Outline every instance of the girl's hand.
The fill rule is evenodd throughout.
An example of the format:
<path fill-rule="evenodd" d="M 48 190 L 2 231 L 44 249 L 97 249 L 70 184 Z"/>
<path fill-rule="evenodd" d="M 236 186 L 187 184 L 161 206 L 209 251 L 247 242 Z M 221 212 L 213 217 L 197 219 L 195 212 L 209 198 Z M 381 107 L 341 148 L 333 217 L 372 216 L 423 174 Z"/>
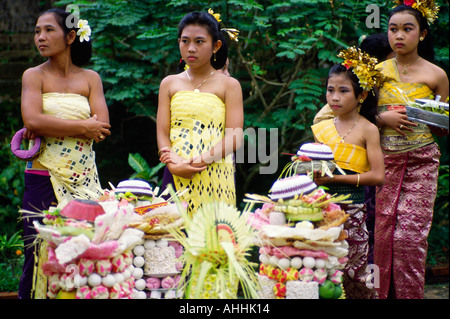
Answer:
<path fill-rule="evenodd" d="M 208 165 L 203 158 L 202 155 L 199 155 L 191 160 L 191 165 L 195 167 L 203 167 Z"/>
<path fill-rule="evenodd" d="M 160 162 L 166 164 L 172 163 L 173 164 L 190 163 L 190 161 L 185 159 L 177 154 L 172 149 L 168 148 L 162 148 L 160 151 Z"/>
<path fill-rule="evenodd" d="M 313 182 L 317 185 L 319 186 L 328 184 L 333 182 L 334 180 L 335 179 L 326 175 L 322 176 L 321 177 L 321 173 L 316 171 L 316 172 L 313 173 Z"/>
<path fill-rule="evenodd" d="M 184 162 L 174 163 L 169 163 L 168 162 L 167 167 L 171 173 L 172 174 L 186 179 L 190 179 L 194 178 L 195 174 L 196 174 L 206 169 L 206 166 L 200 167 L 195 167 L 193 166 L 189 163 L 185 161 Z"/>
<path fill-rule="evenodd" d="M 413 131 L 413 129 L 409 127 L 411 126 L 416 128 L 417 124 L 407 120 L 409 119 L 406 114 L 406 110 L 392 110 L 383 113 L 379 116 L 381 119 L 382 124 L 386 125 L 392 128 L 402 135 L 405 135 L 404 131 Z"/>
<path fill-rule="evenodd" d="M 168 147 L 165 147 L 160 150 L 160 162 L 166 164 L 171 174 L 184 178 L 188 179 L 192 179 L 195 175 L 195 174 L 200 172 L 207 168 L 207 164 L 196 163 L 193 165 L 190 160 L 185 159 L 177 154 L 173 150 Z"/>

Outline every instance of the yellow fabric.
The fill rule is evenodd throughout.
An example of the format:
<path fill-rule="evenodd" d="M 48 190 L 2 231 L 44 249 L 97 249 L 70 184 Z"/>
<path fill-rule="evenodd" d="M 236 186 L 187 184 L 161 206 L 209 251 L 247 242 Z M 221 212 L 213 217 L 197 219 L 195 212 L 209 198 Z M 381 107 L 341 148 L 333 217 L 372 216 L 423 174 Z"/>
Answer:
<path fill-rule="evenodd" d="M 33 285 L 32 289 L 34 293 L 33 299 L 47 299 L 48 281 L 48 277 L 44 273 L 43 269 L 43 265 L 48 261 L 48 243 L 45 241 L 40 241 L 40 240 L 36 243 L 35 250 L 35 263 L 33 281 Z"/>
<path fill-rule="evenodd" d="M 58 202 L 58 206 L 62 207 L 74 198 L 95 199 L 101 194 L 101 187 L 99 182 L 93 147 L 93 140 L 70 137 L 62 137 L 58 138 L 50 137 L 45 137 L 45 146 L 43 151 L 38 158 L 39 163 L 49 170 L 52 185 Z M 49 115 L 64 119 L 77 120 L 89 118 L 91 115 L 89 102 L 87 98 L 78 94 L 66 93 L 45 93 L 43 96 L 43 113 Z"/>
<path fill-rule="evenodd" d="M 391 59 L 378 64 L 382 69 L 382 73 L 390 79 L 380 88 L 378 110 L 380 114 L 389 110 L 398 109 L 405 109 L 404 105 L 407 103 L 406 98 L 412 101 L 421 98 L 428 98 L 434 93 L 426 84 L 416 83 L 405 83 L 401 82 L 395 60 Z M 404 152 L 424 146 L 434 141 L 432 134 L 428 126 L 425 124 L 415 122 L 419 125 L 416 127 L 411 127 L 413 132 L 403 130 L 405 136 L 401 135 L 393 129 L 387 126 L 383 127 L 380 131 L 381 135 L 380 139 L 383 152 L 392 154 Z M 397 91 L 399 90 L 403 91 L 404 95 Z"/>
<path fill-rule="evenodd" d="M 347 169 L 359 173 L 370 171 L 370 165 L 368 161 L 366 149 L 356 145 L 345 143 L 341 143 L 341 138 L 336 129 L 332 118 L 327 120 L 324 120 L 316 124 L 311 127 L 314 135 L 318 142 L 329 145 L 332 150 L 336 163 L 343 169 Z"/>
<path fill-rule="evenodd" d="M 328 104 L 327 104 L 323 106 L 315 116 L 313 122 L 313 124 L 316 124 L 323 120 L 330 119 L 334 118 L 335 116 L 331 108 Z"/>
<path fill-rule="evenodd" d="M 171 100 L 171 121 L 170 138 L 173 150 L 179 155 L 186 159 L 191 159 L 209 150 L 223 139 L 225 132 L 225 105 L 223 101 L 213 94 L 203 92 L 181 91 L 174 94 Z M 233 157 L 230 155 L 220 161 L 209 164 L 206 169 L 190 180 L 173 175 L 176 190 L 181 191 L 187 188 L 189 190 L 180 198 L 189 204 L 188 211 L 194 213 L 203 203 L 211 198 L 219 201 L 223 201 L 232 205 L 236 205 Z"/>

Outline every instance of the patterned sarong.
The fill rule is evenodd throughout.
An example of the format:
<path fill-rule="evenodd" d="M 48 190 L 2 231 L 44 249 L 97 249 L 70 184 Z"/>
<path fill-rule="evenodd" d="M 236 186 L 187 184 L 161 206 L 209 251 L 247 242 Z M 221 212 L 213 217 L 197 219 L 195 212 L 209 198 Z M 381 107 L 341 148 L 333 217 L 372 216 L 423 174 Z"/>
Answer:
<path fill-rule="evenodd" d="M 70 137 L 45 137 L 45 148 L 38 158 L 38 162 L 43 166 L 48 169 L 56 197 L 58 201 L 58 206 L 62 207 L 74 198 L 95 199 L 101 194 L 101 187 L 99 182 L 93 147 L 93 140 Z M 86 119 L 91 116 L 90 107 L 87 98 L 78 94 L 66 93 L 45 93 L 43 96 L 43 113 L 64 119 L 75 120 Z"/>
<path fill-rule="evenodd" d="M 374 246 L 374 261 L 380 270 L 380 289 L 378 290 L 379 298 L 383 299 L 388 298 L 390 285 L 393 285 L 390 298 L 407 299 L 423 299 L 425 279 L 425 265 L 427 253 L 427 237 L 431 227 L 434 202 L 436 195 L 440 153 L 437 144 L 433 144 L 408 152 L 385 155 L 386 177 L 384 185 L 377 190 L 376 205 L 376 218 Z"/>
<path fill-rule="evenodd" d="M 341 204 L 341 208 L 349 215 L 349 219 L 345 222 L 344 227 L 348 235 L 347 241 L 349 245 L 348 260 L 344 268 L 343 283 L 346 296 L 347 299 L 374 299 L 376 296 L 376 292 L 371 283 L 370 271 L 368 267 L 369 234 L 365 222 L 367 216 L 367 212 L 365 204 Z"/>
<path fill-rule="evenodd" d="M 214 94 L 202 92 L 180 91 L 173 96 L 171 102 L 171 123 L 170 138 L 173 150 L 179 155 L 186 159 L 191 159 L 211 149 L 224 138 L 225 130 L 225 103 Z M 193 179 L 186 179 L 173 175 L 176 191 L 188 190 L 180 199 L 188 203 L 188 211 L 193 213 L 200 207 L 202 203 L 211 199 L 225 202 L 232 205 L 236 205 L 234 170 L 234 165 L 231 153 L 220 161 L 209 164 L 205 170 L 195 175 Z"/>

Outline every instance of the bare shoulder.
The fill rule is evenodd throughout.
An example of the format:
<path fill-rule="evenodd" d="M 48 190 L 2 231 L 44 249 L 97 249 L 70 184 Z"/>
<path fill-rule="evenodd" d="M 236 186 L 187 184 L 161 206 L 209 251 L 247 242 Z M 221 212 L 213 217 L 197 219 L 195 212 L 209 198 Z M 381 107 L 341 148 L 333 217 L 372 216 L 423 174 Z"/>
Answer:
<path fill-rule="evenodd" d="M 430 73 L 433 74 L 434 74 L 437 79 L 440 79 L 447 78 L 446 72 L 441 68 L 435 64 L 426 60 L 425 59 L 426 65 L 426 69 L 432 72 Z"/>
<path fill-rule="evenodd" d="M 360 125 L 363 127 L 363 131 L 366 138 L 372 138 L 375 136 L 379 136 L 379 131 L 377 126 L 373 123 L 368 120 L 364 117 L 362 117 L 360 121 Z"/>
<path fill-rule="evenodd" d="M 240 82 L 236 79 L 233 77 L 224 75 L 220 75 L 224 77 L 224 80 L 227 86 L 228 87 L 241 88 Z"/>
<path fill-rule="evenodd" d="M 170 85 L 180 77 L 179 74 L 172 74 L 174 75 L 169 75 L 165 77 L 161 80 L 160 85 L 162 87 L 166 87 Z"/>
<path fill-rule="evenodd" d="M 95 78 L 100 78 L 100 75 L 95 71 L 91 69 L 87 69 L 81 68 L 80 69 L 83 75 Z"/>
<path fill-rule="evenodd" d="M 22 76 L 22 87 L 25 88 L 29 89 L 34 88 L 42 88 L 44 76 L 42 65 L 37 66 L 29 68 L 25 70 Z"/>
<path fill-rule="evenodd" d="M 39 77 L 43 74 L 43 69 L 42 65 L 40 65 L 26 69 L 23 73 L 23 79 L 27 79 Z"/>
<path fill-rule="evenodd" d="M 95 71 L 90 69 L 86 69 L 80 68 L 80 71 L 79 71 L 82 77 L 87 80 L 87 82 L 91 84 L 95 84 L 101 82 L 101 78 L 99 74 Z"/>
<path fill-rule="evenodd" d="M 230 76 L 222 75 L 223 79 L 220 80 L 223 81 L 225 90 L 224 93 L 224 97 L 227 97 L 232 96 L 237 97 L 241 96 L 242 92 L 242 90 L 240 82 L 236 79 Z"/>

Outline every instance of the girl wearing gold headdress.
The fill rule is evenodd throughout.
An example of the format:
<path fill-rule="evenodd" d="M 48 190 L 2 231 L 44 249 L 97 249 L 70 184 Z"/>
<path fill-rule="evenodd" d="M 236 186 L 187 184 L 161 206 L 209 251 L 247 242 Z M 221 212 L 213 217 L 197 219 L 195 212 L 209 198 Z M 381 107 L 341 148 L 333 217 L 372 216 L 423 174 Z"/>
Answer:
<path fill-rule="evenodd" d="M 223 68 L 227 59 L 227 47 L 216 15 L 212 12 L 194 12 L 186 15 L 180 22 L 178 39 L 181 56 L 186 67 L 183 72 L 163 78 L 160 86 L 157 119 L 157 139 L 161 162 L 166 164 L 166 176 L 172 177 L 176 191 L 185 191 L 180 198 L 188 203 L 188 212 L 193 213 L 205 202 L 211 199 L 236 205 L 233 153 L 241 144 L 243 121 L 243 103 L 241 86 L 237 80 L 218 71 Z M 227 29 L 227 32 L 238 31 Z"/>
<path fill-rule="evenodd" d="M 426 59 L 432 59 L 432 44 L 427 42 L 432 38 L 428 24 L 436 18 L 437 8 L 432 0 L 419 1 L 407 0 L 393 10 L 389 20 L 388 39 L 397 57 L 381 63 L 382 72 L 389 79 L 380 91 L 379 114 L 378 123 L 380 127 L 381 143 L 384 154 L 386 176 L 384 185 L 378 189 L 376 199 L 376 218 L 374 248 L 374 261 L 380 271 L 380 279 L 379 298 L 423 299 L 425 272 L 425 264 L 427 253 L 427 237 L 431 226 L 434 202 L 436 195 L 440 151 L 434 140 L 429 125 L 410 122 L 407 117 L 404 105 L 409 102 L 404 99 L 429 98 L 433 95 L 440 95 L 443 102 L 449 97 L 449 81 L 444 71 Z"/>
<path fill-rule="evenodd" d="M 370 271 L 368 271 L 368 252 L 369 236 L 365 223 L 367 213 L 365 205 L 365 195 L 364 186 L 372 186 L 381 185 L 384 180 L 384 172 L 383 157 L 379 140 L 378 130 L 375 124 L 375 117 L 378 98 L 375 86 L 379 85 L 382 79 L 380 72 L 375 68 L 378 61 L 355 47 L 340 52 L 338 56 L 344 58 L 344 63 L 335 65 L 330 69 L 327 81 L 327 88 L 326 99 L 335 116 L 333 119 L 323 120 L 311 127 L 316 141 L 329 145 L 333 152 L 335 162 L 346 171 L 346 175 L 336 174 L 331 178 L 327 176 L 314 176 L 314 182 L 318 185 L 326 185 L 331 194 L 350 194 L 351 204 L 342 204 L 342 208 L 350 216 L 344 226 L 348 234 L 347 240 L 349 247 L 348 261 L 344 268 L 343 284 L 347 299 L 374 299 L 377 293 L 370 285 Z"/>

